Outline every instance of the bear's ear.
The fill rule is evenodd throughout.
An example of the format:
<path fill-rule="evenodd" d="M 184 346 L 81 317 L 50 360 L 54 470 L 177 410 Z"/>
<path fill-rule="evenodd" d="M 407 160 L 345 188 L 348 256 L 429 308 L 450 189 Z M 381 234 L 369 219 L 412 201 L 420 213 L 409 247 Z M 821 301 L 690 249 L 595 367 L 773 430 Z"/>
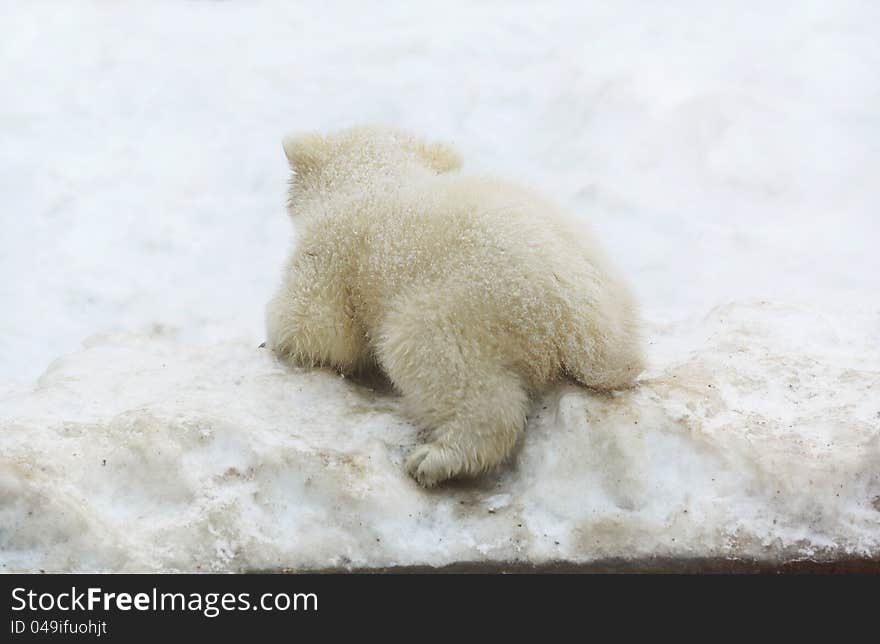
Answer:
<path fill-rule="evenodd" d="M 289 135 L 283 139 L 282 144 L 285 154 L 293 171 L 298 175 L 305 176 L 319 169 L 325 162 L 327 150 L 327 143 L 320 134 L 313 132 L 305 132 Z"/>
<path fill-rule="evenodd" d="M 443 143 L 433 143 L 419 145 L 419 154 L 430 168 L 441 174 L 459 169 L 463 163 L 460 155 L 453 145 Z"/>

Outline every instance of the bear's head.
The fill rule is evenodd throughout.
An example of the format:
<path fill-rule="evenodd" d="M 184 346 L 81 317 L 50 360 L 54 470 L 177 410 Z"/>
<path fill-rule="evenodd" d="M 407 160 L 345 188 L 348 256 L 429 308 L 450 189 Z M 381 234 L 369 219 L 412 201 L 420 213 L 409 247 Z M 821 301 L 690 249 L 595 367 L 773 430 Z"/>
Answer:
<path fill-rule="evenodd" d="M 282 145 L 292 171 L 290 206 L 292 210 L 298 201 L 314 194 L 328 194 L 338 190 L 404 175 L 414 170 L 441 174 L 455 171 L 461 167 L 461 158 L 453 146 L 443 143 L 428 143 L 405 131 L 389 127 L 362 126 L 340 131 L 326 136 L 313 132 L 306 132 L 290 135 L 284 139 Z"/>

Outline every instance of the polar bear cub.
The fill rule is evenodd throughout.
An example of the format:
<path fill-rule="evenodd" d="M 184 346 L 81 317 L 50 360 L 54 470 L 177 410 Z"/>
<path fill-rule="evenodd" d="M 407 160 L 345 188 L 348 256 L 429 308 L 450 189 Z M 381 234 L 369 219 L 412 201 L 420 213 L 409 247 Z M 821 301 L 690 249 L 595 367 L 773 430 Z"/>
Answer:
<path fill-rule="evenodd" d="M 302 365 L 325 365 L 349 374 L 378 366 L 402 395 L 407 410 L 416 423 L 430 432 L 428 441 L 413 449 L 406 462 L 407 471 L 422 485 L 431 486 L 451 477 L 477 475 L 501 463 L 511 452 L 525 424 L 530 394 L 566 376 L 594 389 L 628 388 L 642 368 L 635 303 L 628 289 L 584 226 L 548 201 L 514 184 L 460 173 L 461 159 L 452 146 L 426 142 L 401 130 L 363 126 L 325 136 L 310 132 L 289 137 L 282 143 L 292 171 L 288 209 L 297 231 L 296 246 L 284 268 L 281 286 L 267 306 L 267 344 L 278 355 Z"/>

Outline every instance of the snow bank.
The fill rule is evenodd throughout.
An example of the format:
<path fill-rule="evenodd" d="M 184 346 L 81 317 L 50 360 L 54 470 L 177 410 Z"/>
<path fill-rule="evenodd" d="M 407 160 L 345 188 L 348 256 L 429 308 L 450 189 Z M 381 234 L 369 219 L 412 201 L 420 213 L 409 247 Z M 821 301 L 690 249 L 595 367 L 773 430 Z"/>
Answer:
<path fill-rule="evenodd" d="M 92 337 L 83 351 L 56 361 L 33 387 L 24 388 L 0 401 L 0 559 L 4 570 L 123 571 L 230 570 L 441 564 L 459 561 L 589 561 L 612 557 L 746 557 L 779 562 L 804 557 L 876 556 L 880 554 L 880 359 L 876 343 L 852 340 L 877 320 L 850 320 L 793 307 L 754 302 L 717 307 L 704 319 L 652 329 L 651 368 L 635 391 L 605 397 L 566 384 L 538 400 L 516 460 L 496 474 L 426 492 L 404 475 L 401 462 L 418 437 L 400 414 L 397 397 L 378 383 L 358 383 L 329 372 L 289 369 L 246 341 L 195 347 L 162 328 L 149 335 L 108 335 Z"/>

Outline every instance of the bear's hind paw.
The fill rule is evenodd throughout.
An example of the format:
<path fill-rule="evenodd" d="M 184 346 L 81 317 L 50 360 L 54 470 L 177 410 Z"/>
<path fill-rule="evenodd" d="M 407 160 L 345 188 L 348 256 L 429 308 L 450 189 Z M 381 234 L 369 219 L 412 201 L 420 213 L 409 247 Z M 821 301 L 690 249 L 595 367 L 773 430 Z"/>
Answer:
<path fill-rule="evenodd" d="M 460 460 L 453 451 L 439 443 L 436 442 L 417 446 L 408 456 L 406 462 L 406 470 L 419 484 L 426 488 L 430 488 L 447 479 L 454 477 L 462 471 Z"/>

